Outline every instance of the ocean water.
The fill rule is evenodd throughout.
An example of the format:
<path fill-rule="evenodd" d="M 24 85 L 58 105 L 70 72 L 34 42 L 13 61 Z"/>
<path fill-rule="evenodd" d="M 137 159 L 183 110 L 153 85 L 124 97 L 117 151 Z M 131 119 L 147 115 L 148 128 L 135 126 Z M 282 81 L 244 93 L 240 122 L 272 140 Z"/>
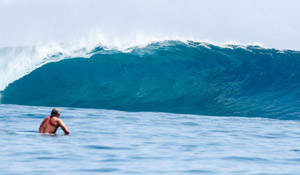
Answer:
<path fill-rule="evenodd" d="M 179 174 L 202 174 L 259 175 L 276 174 L 295 175 L 300 173 L 300 136 L 299 121 L 261 118 L 205 116 L 148 112 L 125 112 L 112 110 L 67 108 L 61 108 L 62 117 L 72 134 L 68 136 L 63 136 L 63 132 L 59 130 L 56 136 L 50 136 L 39 134 L 37 130 L 44 117 L 52 110 L 48 107 L 9 105 L 0 105 L 0 173 L 4 175 L 30 174 L 34 175 L 49 174 L 160 174 Z"/>
<path fill-rule="evenodd" d="M 121 51 L 98 46 L 90 51 L 83 50 L 87 52 L 85 57 L 77 57 L 76 52 L 65 57 L 59 52 L 42 59 L 40 63 L 34 66 L 30 62 L 31 68 L 20 78 L 16 75 L 3 72 L 4 77 L 17 76 L 7 80 L 18 80 L 6 82 L 10 85 L 3 89 L 1 102 L 7 104 L 31 105 L 36 106 L 58 106 L 120 110 L 125 111 L 149 111 L 220 116 L 231 116 L 262 117 L 288 119 L 299 119 L 300 103 L 300 51 L 268 49 L 255 46 L 237 46 L 231 45 L 224 47 L 198 42 L 165 41 L 151 44 L 145 47 L 137 47 L 129 48 L 125 51 Z M 22 59 L 20 66 L 12 67 L 12 71 L 21 69 L 29 64 Z M 13 66 L 16 62 L 10 63 L 9 58 L 3 57 L 3 60 L 7 59 L 8 63 L 4 64 L 3 71 L 6 67 Z M 26 55 L 27 59 L 31 61 L 31 55 Z M 19 54 L 18 48 L 15 54 Z"/>
<path fill-rule="evenodd" d="M 143 47 L 138 46 L 120 50 L 99 45 L 92 47 L 70 47 L 66 45 L 52 48 L 35 46 L 28 47 L 0 48 L 0 174 L 165 174 L 227 174 L 272 175 L 276 174 L 293 175 L 300 173 L 300 88 L 300 51 L 270 49 L 257 46 L 227 45 L 220 46 L 201 42 L 187 41 L 163 41 L 152 43 Z M 71 135 L 65 137 L 60 129 L 56 136 L 48 136 L 37 133 L 41 121 L 50 113 L 52 107 L 60 107 L 63 119 L 69 128 Z"/>

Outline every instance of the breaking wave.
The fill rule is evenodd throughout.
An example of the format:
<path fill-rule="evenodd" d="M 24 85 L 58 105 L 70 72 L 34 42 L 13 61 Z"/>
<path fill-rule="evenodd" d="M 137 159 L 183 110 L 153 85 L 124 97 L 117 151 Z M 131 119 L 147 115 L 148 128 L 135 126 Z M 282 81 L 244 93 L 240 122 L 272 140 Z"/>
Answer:
<path fill-rule="evenodd" d="M 150 111 L 222 116 L 269 117 L 283 119 L 298 119 L 300 108 L 300 52 L 288 50 L 284 51 L 253 46 L 228 45 L 224 47 L 200 42 L 163 41 L 150 44 L 145 47 L 133 47 L 124 52 L 112 49 L 108 50 L 100 46 L 93 49 L 83 56 L 69 54 L 69 59 L 59 59 L 54 62 L 45 63 L 23 77 L 8 85 L 2 93 L 2 103 L 11 104 L 46 106 L 61 106 L 108 109 L 131 111 Z"/>

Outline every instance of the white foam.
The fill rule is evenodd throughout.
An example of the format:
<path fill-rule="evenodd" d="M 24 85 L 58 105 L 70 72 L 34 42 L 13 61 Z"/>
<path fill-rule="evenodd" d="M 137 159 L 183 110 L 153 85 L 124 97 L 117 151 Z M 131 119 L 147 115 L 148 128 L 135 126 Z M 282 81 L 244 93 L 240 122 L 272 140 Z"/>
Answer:
<path fill-rule="evenodd" d="M 203 45 L 205 47 L 210 48 L 209 44 L 210 45 L 214 45 L 225 48 L 232 48 L 233 50 L 232 44 L 237 45 L 245 49 L 245 45 L 243 45 L 237 42 L 233 41 L 222 43 L 216 43 L 206 40 L 198 40 L 192 37 L 179 37 L 175 35 L 165 36 L 157 34 L 157 35 L 146 35 L 142 33 L 137 33 L 135 36 L 124 39 L 122 38 L 120 39 L 112 37 L 105 37 L 104 35 L 98 34 L 93 37 L 83 39 L 78 42 L 69 44 L 63 44 L 55 42 L 52 42 L 48 44 L 39 44 L 35 46 L 17 47 L 4 48 L 0 48 L 0 91 L 4 90 L 9 84 L 26 75 L 45 64 L 66 59 L 73 57 L 87 57 L 91 56 L 88 53 L 92 51 L 95 47 L 100 46 L 104 46 L 109 49 L 114 49 L 125 52 L 130 52 L 131 50 L 127 48 L 139 47 L 141 48 L 146 46 L 151 43 L 164 41 L 169 40 L 174 40 L 181 41 L 185 43 L 189 41 L 199 42 L 199 45 Z"/>
<path fill-rule="evenodd" d="M 79 44 L 70 45 L 54 43 L 51 43 L 47 45 L 31 46 L 19 47 L 1 48 L 0 49 L 0 91 L 5 89 L 9 84 L 22 77 L 29 73 L 35 69 L 45 64 L 52 62 L 58 61 L 72 57 L 89 57 L 88 53 L 96 46 L 90 47 L 86 47 L 88 46 L 83 47 L 83 45 Z"/>

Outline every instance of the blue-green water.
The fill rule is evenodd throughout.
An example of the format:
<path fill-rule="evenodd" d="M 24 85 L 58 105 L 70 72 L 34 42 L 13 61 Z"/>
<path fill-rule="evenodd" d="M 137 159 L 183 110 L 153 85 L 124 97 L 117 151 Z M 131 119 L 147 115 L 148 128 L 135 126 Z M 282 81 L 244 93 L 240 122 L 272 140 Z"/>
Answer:
<path fill-rule="evenodd" d="M 170 175 L 174 174 L 259 175 L 294 175 L 300 173 L 300 131 L 299 127 L 300 105 L 300 51 L 269 49 L 253 46 L 228 45 L 224 47 L 198 42 L 165 41 L 150 44 L 144 47 L 135 47 L 122 51 L 99 46 L 92 49 L 82 48 L 74 51 L 59 49 L 63 52 L 48 53 L 49 48 L 30 47 L 0 48 L 0 175 L 31 174 L 35 175 L 52 174 L 129 174 L 165 174 Z M 60 107 L 63 119 L 72 134 L 64 137 L 61 129 L 56 136 L 46 136 L 37 133 L 40 123 L 50 112 L 52 107 Z"/>
<path fill-rule="evenodd" d="M 262 117 L 286 119 L 299 119 L 300 103 L 300 51 L 282 51 L 274 49 L 267 49 L 255 46 L 234 46 L 222 47 L 205 43 L 193 42 L 166 41 L 151 44 L 141 48 L 132 48 L 125 52 L 114 50 L 107 50 L 103 47 L 97 47 L 85 57 L 76 57 L 75 54 L 66 59 L 36 68 L 32 72 L 18 80 L 10 83 L 8 87 L 2 92 L 2 103 L 41 106 L 56 106 L 110 109 L 126 111 L 149 111 L 221 116 L 235 116 Z M 55 53 L 51 58 L 60 57 L 61 53 Z M 28 64 L 25 60 L 24 65 Z"/>
<path fill-rule="evenodd" d="M 264 175 L 272 175 L 279 174 L 292 175 L 299 174 L 300 168 L 300 137 L 299 120 L 282 120 L 262 118 L 232 117 L 222 117 L 146 112 L 126 112 L 110 110 L 93 109 L 61 108 L 61 116 L 71 131 L 71 135 L 63 137 L 61 129 L 56 136 L 46 136 L 37 133 L 39 125 L 45 116 L 49 114 L 51 107 L 32 107 L 13 105 L 0 105 L 0 175 L 7 175 L 30 174 L 34 175 L 53 174 L 129 174 L 165 174 L 169 175 L 196 174 Z"/>

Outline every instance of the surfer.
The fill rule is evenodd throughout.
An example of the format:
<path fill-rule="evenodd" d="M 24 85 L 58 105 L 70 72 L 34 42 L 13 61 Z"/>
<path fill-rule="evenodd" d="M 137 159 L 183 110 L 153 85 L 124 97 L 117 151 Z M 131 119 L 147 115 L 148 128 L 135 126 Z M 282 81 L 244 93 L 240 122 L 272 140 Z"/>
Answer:
<path fill-rule="evenodd" d="M 65 134 L 65 135 L 69 135 L 70 133 L 67 127 L 63 121 L 63 120 L 59 118 L 60 114 L 60 112 L 59 108 L 53 108 L 51 114 L 51 116 L 46 117 L 41 124 L 39 129 L 39 133 L 50 134 L 55 134 L 59 126 L 60 127 L 61 127 Z"/>

